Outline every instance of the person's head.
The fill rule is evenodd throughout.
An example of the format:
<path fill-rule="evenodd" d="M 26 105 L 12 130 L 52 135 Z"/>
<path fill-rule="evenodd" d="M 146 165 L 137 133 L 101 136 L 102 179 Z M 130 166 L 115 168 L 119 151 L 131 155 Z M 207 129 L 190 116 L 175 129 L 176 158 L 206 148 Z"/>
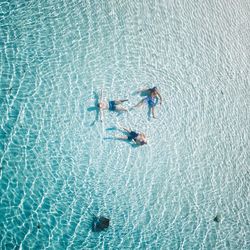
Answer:
<path fill-rule="evenodd" d="M 147 141 L 145 139 L 139 142 L 141 143 L 139 144 L 143 145 L 147 144 Z"/>
<path fill-rule="evenodd" d="M 157 87 L 154 87 L 150 89 L 150 94 L 152 95 L 156 95 L 158 90 Z"/>
<path fill-rule="evenodd" d="M 147 141 L 144 133 L 141 133 L 140 136 L 140 145 L 144 145 L 147 144 Z"/>
<path fill-rule="evenodd" d="M 101 102 L 97 104 L 97 107 L 100 109 L 104 108 L 104 104 Z"/>

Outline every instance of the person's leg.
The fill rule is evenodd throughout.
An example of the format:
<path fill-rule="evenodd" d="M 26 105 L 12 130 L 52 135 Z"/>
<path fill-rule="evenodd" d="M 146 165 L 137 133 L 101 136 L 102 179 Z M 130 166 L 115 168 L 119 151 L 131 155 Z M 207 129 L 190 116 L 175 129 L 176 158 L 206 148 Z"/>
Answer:
<path fill-rule="evenodd" d="M 129 133 L 131 132 L 131 129 L 123 127 L 121 127 L 123 130 Z"/>
<path fill-rule="evenodd" d="M 144 103 L 146 98 L 142 99 L 139 103 L 132 107 L 135 108 L 142 106 Z"/>
<path fill-rule="evenodd" d="M 128 111 L 128 109 L 123 107 L 119 105 L 120 106 L 116 106 L 116 110 L 119 111 Z"/>
<path fill-rule="evenodd" d="M 128 99 L 124 99 L 120 100 L 116 100 L 114 101 L 116 105 L 122 104 L 124 102 L 128 101 Z"/>
<path fill-rule="evenodd" d="M 155 107 L 154 105 L 151 109 L 153 118 L 156 118 L 155 113 Z"/>
<path fill-rule="evenodd" d="M 128 140 L 128 136 L 114 136 L 114 138 L 116 138 L 118 140 Z"/>

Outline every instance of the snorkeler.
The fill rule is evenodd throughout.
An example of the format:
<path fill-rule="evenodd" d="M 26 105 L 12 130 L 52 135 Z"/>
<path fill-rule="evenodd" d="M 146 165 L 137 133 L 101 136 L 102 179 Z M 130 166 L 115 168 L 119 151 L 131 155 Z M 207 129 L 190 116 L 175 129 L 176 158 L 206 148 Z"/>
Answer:
<path fill-rule="evenodd" d="M 99 108 L 100 112 L 100 120 L 103 121 L 103 110 L 118 111 L 128 111 L 128 109 L 121 106 L 122 103 L 126 101 L 128 101 L 128 99 L 118 100 L 112 100 L 108 102 L 109 103 L 103 101 L 103 91 L 101 90 L 100 100 L 97 104 L 97 108 Z"/>
<path fill-rule="evenodd" d="M 123 130 L 127 132 L 128 135 L 124 136 L 116 136 L 115 138 L 120 140 L 124 140 L 128 141 L 127 140 L 134 143 L 139 146 L 146 144 L 147 144 L 147 140 L 145 134 L 143 133 L 138 133 L 129 129 L 122 127 Z"/>
<path fill-rule="evenodd" d="M 158 102 L 158 98 L 160 101 L 160 106 L 162 103 L 162 98 L 156 86 L 152 88 L 146 89 L 139 91 L 136 92 L 139 93 L 144 93 L 142 94 L 147 95 L 147 97 L 143 99 L 137 104 L 132 108 L 134 108 L 142 106 L 144 103 L 148 104 L 149 108 L 152 113 L 153 118 L 157 118 L 155 116 L 155 106 L 156 106 Z"/>

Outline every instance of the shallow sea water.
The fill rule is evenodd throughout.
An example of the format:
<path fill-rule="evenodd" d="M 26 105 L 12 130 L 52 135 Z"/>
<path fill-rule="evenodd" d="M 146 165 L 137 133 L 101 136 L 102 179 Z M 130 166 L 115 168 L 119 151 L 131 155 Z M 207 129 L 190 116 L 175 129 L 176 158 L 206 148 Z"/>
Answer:
<path fill-rule="evenodd" d="M 165 1 L 120 1 L 40 0 L 20 1 L 0 1 L 0 198 L 0 249 L 250 249 L 250 241 L 249 112 L 250 95 L 249 91 L 250 33 L 249 23 L 250 5 L 248 0 L 230 1 Z M 134 110 L 125 115 L 107 112 L 103 123 L 96 121 L 96 112 L 91 110 L 95 97 L 103 89 L 105 99 L 130 98 L 124 106 L 131 107 L 142 98 L 134 93 L 137 89 L 158 86 L 163 97 L 163 104 L 156 107 L 157 119 L 148 118 L 146 107 Z M 136 149 L 126 142 L 104 139 L 121 133 L 115 129 L 118 124 L 145 132 L 150 144 Z M 90 230 L 93 215 L 107 215 L 111 220 L 111 226 L 104 232 L 94 233 Z M 219 223 L 213 221 L 218 214 Z"/>

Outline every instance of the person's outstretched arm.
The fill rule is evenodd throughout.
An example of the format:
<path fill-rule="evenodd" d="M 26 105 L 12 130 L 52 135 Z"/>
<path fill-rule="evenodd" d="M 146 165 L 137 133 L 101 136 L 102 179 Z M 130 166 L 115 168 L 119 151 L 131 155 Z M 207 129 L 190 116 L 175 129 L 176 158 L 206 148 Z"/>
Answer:
<path fill-rule="evenodd" d="M 104 111 L 100 108 L 99 107 L 100 113 L 100 121 L 103 122 L 104 117 L 103 112 Z M 99 103 L 102 103 L 103 101 L 103 91 L 101 88 L 100 98 Z"/>
<path fill-rule="evenodd" d="M 101 89 L 100 97 L 100 101 L 103 101 L 103 89 Z"/>
<path fill-rule="evenodd" d="M 129 133 L 131 132 L 131 129 L 123 127 L 124 126 L 120 126 L 119 124 L 115 126 L 117 127 L 116 128 L 122 131 L 123 130 Z"/>
<path fill-rule="evenodd" d="M 137 94 L 148 91 L 150 90 L 147 88 L 143 88 L 145 89 L 141 89 L 135 92 L 137 93 Z"/>
<path fill-rule="evenodd" d="M 100 120 L 102 123 L 104 118 L 103 114 L 103 111 L 104 110 L 100 109 Z"/>
<path fill-rule="evenodd" d="M 158 97 L 159 95 L 160 100 L 160 104 L 162 104 L 162 97 L 158 91 L 157 92 Z"/>
<path fill-rule="evenodd" d="M 128 138 L 127 136 L 114 136 L 115 139 L 120 140 L 126 141 Z"/>

